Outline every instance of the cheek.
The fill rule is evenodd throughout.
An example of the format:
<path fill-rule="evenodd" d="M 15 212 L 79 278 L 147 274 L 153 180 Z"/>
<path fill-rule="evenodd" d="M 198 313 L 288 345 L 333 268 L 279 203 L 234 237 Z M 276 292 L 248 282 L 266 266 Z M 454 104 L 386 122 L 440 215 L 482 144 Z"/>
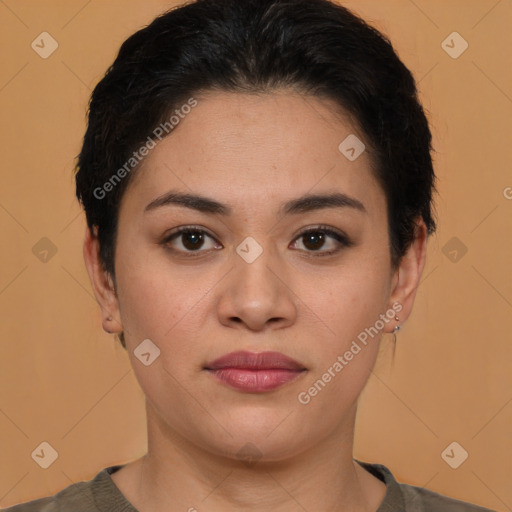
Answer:
<path fill-rule="evenodd" d="M 121 315 L 126 343 L 133 368 L 139 383 L 145 394 L 153 404 L 160 404 L 164 408 L 171 395 L 179 411 L 187 402 L 180 383 L 186 382 L 195 371 L 200 359 L 203 332 L 199 326 L 200 320 L 199 316 L 204 314 L 202 300 L 209 290 L 206 284 L 195 286 L 195 281 L 178 273 L 167 275 L 165 270 L 149 265 L 147 269 L 135 270 L 134 266 L 119 279 L 119 287 L 122 292 L 119 297 Z M 147 339 L 151 340 L 159 349 L 158 357 L 146 367 L 136 356 L 137 350 L 142 341 Z"/>
<path fill-rule="evenodd" d="M 127 345 L 132 351 L 145 339 L 151 339 L 160 349 L 160 359 L 167 366 L 175 367 L 182 366 L 180 362 L 188 358 L 190 366 L 191 353 L 201 354 L 200 347 L 205 343 L 202 325 L 208 317 L 207 308 L 211 307 L 211 296 L 219 277 L 213 272 L 190 267 L 173 267 L 163 258 L 146 259 L 144 264 L 139 264 L 134 254 L 123 260 L 124 266 L 119 267 L 118 280 L 120 313 Z"/>
<path fill-rule="evenodd" d="M 208 282 L 208 277 L 191 267 L 179 266 L 171 262 L 160 248 L 142 246 L 139 250 L 131 250 L 120 245 L 116 264 L 118 279 L 120 309 L 123 317 L 123 325 L 127 328 L 136 327 L 150 330 L 152 334 L 160 338 L 162 334 L 194 307 L 209 289 Z M 148 244 L 139 240 L 138 244 Z M 150 334 L 142 332 L 142 335 Z"/>
<path fill-rule="evenodd" d="M 380 315 L 387 311 L 387 281 L 382 279 L 382 269 L 360 266 L 366 271 L 363 279 L 359 273 L 347 271 L 347 275 L 339 275 L 336 282 L 331 282 L 329 294 L 318 292 L 319 315 L 322 319 L 321 326 L 323 335 L 316 334 L 310 329 L 312 368 L 296 398 L 297 402 L 306 408 L 307 414 L 321 416 L 325 425 L 338 424 L 346 415 L 347 411 L 356 401 L 367 381 L 377 358 L 381 333 Z"/>
<path fill-rule="evenodd" d="M 353 261 L 338 267 L 320 280 L 313 286 L 302 286 L 305 291 L 302 295 L 304 304 L 313 305 L 318 322 L 315 322 L 322 327 L 323 339 L 330 341 L 334 344 L 338 343 L 337 349 L 341 348 L 339 344 L 341 341 L 348 342 L 364 329 L 373 325 L 388 308 L 389 286 L 388 269 L 382 259 L 377 259 L 370 256 L 358 255 Z"/>

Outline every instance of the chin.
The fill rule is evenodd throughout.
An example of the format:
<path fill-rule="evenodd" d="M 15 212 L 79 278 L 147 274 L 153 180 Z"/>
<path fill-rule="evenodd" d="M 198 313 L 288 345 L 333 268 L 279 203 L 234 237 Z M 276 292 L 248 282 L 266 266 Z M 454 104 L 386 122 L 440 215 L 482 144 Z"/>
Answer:
<path fill-rule="evenodd" d="M 265 439 L 263 438 L 259 441 L 240 435 L 231 440 L 229 446 L 219 447 L 214 447 L 214 452 L 235 461 L 240 462 L 249 467 L 253 467 L 257 464 L 272 463 L 282 462 L 290 459 L 304 451 L 304 443 L 287 434 L 282 436 L 276 436 L 275 439 Z"/>
<path fill-rule="evenodd" d="M 218 420 L 224 425 L 229 425 L 227 429 L 229 434 L 222 429 L 223 435 L 213 437 L 209 429 L 204 433 L 203 442 L 208 451 L 231 459 L 243 461 L 250 465 L 255 463 L 284 461 L 300 454 L 315 444 L 314 425 L 305 424 L 302 420 L 301 425 L 294 424 L 293 418 L 297 419 L 296 415 L 289 410 L 284 409 L 273 413 L 262 411 L 260 407 L 251 411 L 245 410 L 238 417 L 236 413 L 230 414 L 229 422 Z"/>

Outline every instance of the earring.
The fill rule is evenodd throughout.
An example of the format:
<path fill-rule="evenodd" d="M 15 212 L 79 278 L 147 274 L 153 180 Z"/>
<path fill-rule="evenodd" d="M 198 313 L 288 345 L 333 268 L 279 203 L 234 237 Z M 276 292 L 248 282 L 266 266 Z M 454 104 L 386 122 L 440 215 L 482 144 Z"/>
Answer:
<path fill-rule="evenodd" d="M 396 344 L 396 332 L 398 332 L 401 328 L 401 326 L 400 325 L 396 325 L 393 330 L 392 332 L 394 336 L 394 341 Z M 396 321 L 399 321 L 399 319 L 397 315 L 395 318 Z"/>
<path fill-rule="evenodd" d="M 111 317 L 113 316 L 108 316 L 107 318 L 106 316 L 105 322 L 111 322 L 113 318 Z M 110 334 L 114 333 L 108 329 L 104 327 L 105 332 L 109 333 Z"/>

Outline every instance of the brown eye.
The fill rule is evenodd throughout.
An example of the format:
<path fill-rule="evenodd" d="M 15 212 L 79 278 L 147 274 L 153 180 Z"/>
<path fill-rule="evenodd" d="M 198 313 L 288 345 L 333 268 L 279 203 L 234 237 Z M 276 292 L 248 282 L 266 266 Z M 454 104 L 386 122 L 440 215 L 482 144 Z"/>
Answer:
<path fill-rule="evenodd" d="M 195 231 L 187 231 L 181 233 L 182 239 L 182 243 L 185 248 L 189 250 L 196 250 L 200 248 L 204 244 L 205 238 L 203 233 Z"/>
<path fill-rule="evenodd" d="M 179 252 L 187 253 L 198 252 L 205 252 L 211 249 L 216 248 L 214 243 L 209 247 L 204 248 L 208 240 L 216 241 L 210 235 L 203 230 L 192 228 L 181 228 L 166 238 L 162 243 L 173 250 Z"/>
<path fill-rule="evenodd" d="M 325 234 L 321 232 L 310 232 L 302 236 L 304 243 L 305 247 L 310 250 L 316 250 L 321 249 L 325 242 Z"/>
<path fill-rule="evenodd" d="M 344 235 L 326 227 L 319 226 L 305 231 L 298 236 L 294 245 L 301 240 L 306 252 L 317 252 L 319 256 L 330 255 L 338 252 L 344 247 L 348 247 L 354 244 Z M 321 250 L 321 249 L 327 246 L 327 250 Z"/>

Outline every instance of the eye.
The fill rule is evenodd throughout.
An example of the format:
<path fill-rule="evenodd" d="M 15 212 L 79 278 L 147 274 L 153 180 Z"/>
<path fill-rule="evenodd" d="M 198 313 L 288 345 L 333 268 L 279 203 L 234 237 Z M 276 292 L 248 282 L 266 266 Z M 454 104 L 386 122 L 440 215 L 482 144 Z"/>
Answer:
<path fill-rule="evenodd" d="M 202 251 L 199 249 L 203 249 L 208 238 L 214 242 L 217 241 L 205 231 L 201 229 L 189 226 L 187 227 L 180 228 L 164 239 L 162 244 L 169 247 L 173 250 L 186 253 L 197 252 L 205 252 L 212 249 L 219 249 L 220 247 L 211 246 Z"/>
<path fill-rule="evenodd" d="M 306 252 L 315 253 L 315 252 L 319 253 L 318 256 L 326 256 L 334 254 L 340 251 L 344 247 L 348 247 L 354 245 L 347 236 L 340 232 L 335 231 L 327 226 L 318 226 L 306 230 L 299 235 L 294 243 L 295 247 L 299 241 L 303 240 L 302 244 L 305 248 Z M 331 242 L 328 246 L 327 250 L 320 250 L 330 238 Z"/>
<path fill-rule="evenodd" d="M 347 236 L 326 226 L 317 226 L 304 231 L 293 241 L 293 247 L 320 256 L 326 256 L 334 254 L 338 252 L 344 247 L 349 247 L 353 245 Z M 217 250 L 223 248 L 215 239 L 204 230 L 193 226 L 186 226 L 176 230 L 168 236 L 162 241 L 162 245 L 171 249 L 172 251 L 179 252 L 192 256 L 196 256 L 194 253 L 206 252 L 213 249 Z M 327 250 L 321 250 L 330 239 Z M 297 246 L 299 241 L 302 241 L 303 249 Z M 206 242 L 210 240 L 210 247 Z"/>

